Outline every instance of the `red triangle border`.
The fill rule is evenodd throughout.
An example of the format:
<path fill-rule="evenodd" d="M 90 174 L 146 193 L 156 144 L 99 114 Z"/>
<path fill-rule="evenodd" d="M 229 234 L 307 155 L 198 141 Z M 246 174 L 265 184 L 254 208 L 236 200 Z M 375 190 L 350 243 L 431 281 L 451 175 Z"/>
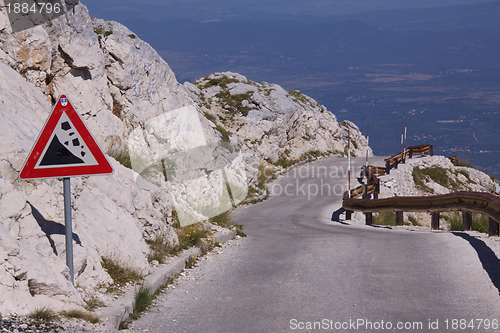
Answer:
<path fill-rule="evenodd" d="M 82 176 L 111 174 L 115 171 L 82 120 L 81 116 L 77 113 L 69 100 L 65 95 L 61 95 L 54 107 L 39 135 L 27 159 L 24 164 L 19 176 L 20 179 L 60 178 Z M 57 167 L 52 168 L 34 169 L 52 135 L 59 120 L 63 113 L 66 113 L 76 130 L 96 160 L 97 165 L 88 165 Z M 61 99 L 67 99 L 67 105 L 63 107 Z"/>

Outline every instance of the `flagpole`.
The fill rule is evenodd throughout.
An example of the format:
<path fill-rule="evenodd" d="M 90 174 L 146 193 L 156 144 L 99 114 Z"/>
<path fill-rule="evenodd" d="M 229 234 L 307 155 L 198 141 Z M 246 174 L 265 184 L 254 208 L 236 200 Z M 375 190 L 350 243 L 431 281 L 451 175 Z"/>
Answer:
<path fill-rule="evenodd" d="M 351 171 L 351 166 L 350 149 L 350 128 L 348 128 L 348 197 L 351 198 L 351 194 L 350 190 L 351 186 L 350 187 Z"/>
<path fill-rule="evenodd" d="M 404 134 L 404 152 L 403 159 L 405 162 L 406 158 L 406 145 L 407 129 L 407 117 L 405 117 L 405 121 Z"/>
<path fill-rule="evenodd" d="M 366 155 L 366 159 L 365 166 L 368 167 L 368 157 L 369 141 L 369 123 L 367 126 L 367 142 Z"/>

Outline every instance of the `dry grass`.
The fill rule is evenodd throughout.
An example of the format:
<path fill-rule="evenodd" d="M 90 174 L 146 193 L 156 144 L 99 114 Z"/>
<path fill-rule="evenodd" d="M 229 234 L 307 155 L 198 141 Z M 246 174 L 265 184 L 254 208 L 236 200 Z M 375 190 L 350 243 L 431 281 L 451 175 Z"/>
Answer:
<path fill-rule="evenodd" d="M 142 280 L 142 275 L 138 271 L 131 268 L 125 266 L 116 260 L 107 257 L 103 257 L 101 262 L 102 266 L 107 272 L 111 277 L 116 285 L 121 286 L 125 285 L 125 284 L 130 282 L 134 283 L 138 282 Z"/>
<path fill-rule="evenodd" d="M 101 320 L 95 315 L 91 313 L 79 310 L 70 310 L 68 311 L 62 311 L 61 314 L 63 316 L 69 318 L 83 319 L 84 320 L 91 323 L 97 323 Z"/>

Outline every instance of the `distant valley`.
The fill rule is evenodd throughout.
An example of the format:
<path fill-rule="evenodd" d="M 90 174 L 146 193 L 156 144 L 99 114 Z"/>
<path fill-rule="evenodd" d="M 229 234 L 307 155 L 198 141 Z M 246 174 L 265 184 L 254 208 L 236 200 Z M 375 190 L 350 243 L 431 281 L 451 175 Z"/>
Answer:
<path fill-rule="evenodd" d="M 400 150 L 401 127 L 404 123 L 404 117 L 408 117 L 408 144 L 433 143 L 436 153 L 448 156 L 456 155 L 500 179 L 500 138 L 496 135 L 500 120 L 500 1 L 496 2 L 438 8 L 402 9 L 319 17 L 312 23 L 303 17 L 297 19 L 230 21 L 198 22 L 182 19 L 171 19 L 161 22 L 142 20 L 127 20 L 122 22 L 154 47 L 171 66 L 180 82 L 192 81 L 215 72 L 230 71 L 241 73 L 252 80 L 277 83 L 289 90 L 299 90 L 323 104 L 341 120 L 346 119 L 354 121 L 366 135 L 366 126 L 370 123 L 370 144 L 377 155 L 391 155 Z"/>

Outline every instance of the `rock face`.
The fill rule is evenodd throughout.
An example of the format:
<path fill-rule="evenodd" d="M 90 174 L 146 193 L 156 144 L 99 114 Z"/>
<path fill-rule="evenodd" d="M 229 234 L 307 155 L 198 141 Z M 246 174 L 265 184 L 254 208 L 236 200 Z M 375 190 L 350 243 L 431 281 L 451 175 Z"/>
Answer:
<path fill-rule="evenodd" d="M 177 242 L 177 237 L 171 226 L 171 208 L 173 204 L 171 196 L 161 189 L 143 190 L 137 185 L 133 172 L 110 158 L 115 171 L 113 176 L 72 178 L 72 183 L 75 283 L 82 288 L 78 292 L 68 280 L 69 272 L 66 266 L 62 182 L 58 180 L 20 181 L 18 174 L 52 107 L 53 103 L 62 92 L 67 95 L 105 152 L 126 148 L 126 139 L 131 129 L 145 119 L 193 103 L 176 80 L 169 67 L 149 45 L 139 40 L 124 27 L 118 24 L 91 20 L 85 7 L 79 3 L 71 12 L 44 25 L 12 34 L 6 17 L 0 12 L 0 131 L 2 139 L 0 150 L 0 309 L 1 315 L 26 314 L 37 308 L 49 305 L 53 310 L 84 305 L 85 291 L 113 282 L 101 265 L 101 257 L 112 258 L 145 274 L 150 270 L 146 256 L 150 251 L 144 240 L 165 234 L 171 243 Z"/>
<path fill-rule="evenodd" d="M 54 311 L 82 306 L 88 291 L 113 282 L 101 265 L 102 258 L 111 258 L 146 275 L 151 270 L 146 255 L 151 251 L 144 241 L 162 235 L 173 245 L 179 241 L 172 227 L 173 185 L 168 182 L 155 186 L 124 166 L 132 133 L 150 131 L 151 121 L 182 110 L 195 110 L 203 133 L 203 145 L 190 146 L 187 142 L 179 142 L 175 149 L 182 152 L 202 146 L 210 147 L 212 156 L 223 156 L 221 140 L 232 143 L 233 163 L 223 175 L 236 197 L 241 181 L 256 182 L 260 163 L 281 165 L 307 157 L 346 152 L 347 128 L 351 128 L 352 154 L 358 156 L 366 154 L 366 141 L 355 125 L 347 121 L 339 124 L 334 116 L 311 99 L 297 92 L 288 92 L 276 85 L 252 83 L 236 73 L 217 74 L 192 84 L 180 85 L 169 67 L 152 48 L 119 23 L 91 19 L 85 6 L 73 2 L 68 13 L 40 26 L 13 33 L 7 17 L 0 11 L 0 196 L 0 313 L 23 315 L 48 304 Z M 75 278 L 76 289 L 68 280 L 69 271 L 66 266 L 62 182 L 56 179 L 21 181 L 18 176 L 24 162 L 59 94 L 65 94 L 79 113 L 103 150 L 108 154 L 115 171 L 114 175 L 76 178 L 71 179 Z M 240 171 L 242 164 L 246 170 L 246 178 Z"/>
<path fill-rule="evenodd" d="M 209 125 L 218 131 L 222 140 L 240 144 L 246 153 L 247 174 L 250 182 L 257 180 L 255 172 L 261 163 L 280 167 L 284 167 L 309 158 L 327 155 L 347 155 L 348 127 L 351 135 L 351 156 L 365 156 L 367 148 L 367 141 L 356 125 L 348 121 L 338 123 L 337 118 L 325 108 L 309 97 L 297 91 L 287 91 L 278 85 L 265 83 L 256 83 L 239 74 L 228 72 L 210 75 L 193 83 L 185 83 L 193 98 L 209 121 Z M 368 146 L 368 154 L 373 155 L 371 150 Z"/>

